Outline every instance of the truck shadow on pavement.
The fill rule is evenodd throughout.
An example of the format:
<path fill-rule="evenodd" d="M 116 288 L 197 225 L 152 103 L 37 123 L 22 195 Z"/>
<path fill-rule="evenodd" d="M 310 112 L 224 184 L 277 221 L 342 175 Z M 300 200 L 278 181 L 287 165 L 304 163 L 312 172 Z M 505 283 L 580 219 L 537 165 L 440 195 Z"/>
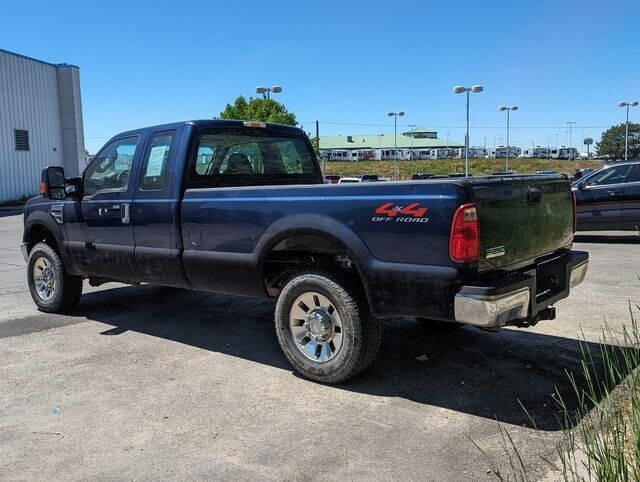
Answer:
<path fill-rule="evenodd" d="M 417 403 L 435 406 L 496 420 L 502 423 L 522 425 L 549 431 L 560 430 L 558 407 L 552 397 L 557 390 L 571 410 L 577 405 L 566 372 L 577 374 L 577 384 L 587 386 L 581 374 L 582 349 L 578 340 L 507 328 L 497 333 L 487 333 L 472 327 L 446 332 L 432 330 L 410 319 L 384 325 L 382 346 L 377 361 L 367 372 L 337 387 L 342 389 L 376 396 L 401 397 Z M 78 308 L 71 313 L 72 317 L 80 316 L 113 326 L 100 334 L 106 336 L 131 331 L 162 338 L 291 371 L 280 350 L 273 327 L 273 301 L 144 285 L 139 287 L 114 288 L 85 294 Z M 584 343 L 591 352 L 597 374 L 604 373 L 600 343 Z M 527 408 L 528 416 L 521 407 L 519 401 Z"/>

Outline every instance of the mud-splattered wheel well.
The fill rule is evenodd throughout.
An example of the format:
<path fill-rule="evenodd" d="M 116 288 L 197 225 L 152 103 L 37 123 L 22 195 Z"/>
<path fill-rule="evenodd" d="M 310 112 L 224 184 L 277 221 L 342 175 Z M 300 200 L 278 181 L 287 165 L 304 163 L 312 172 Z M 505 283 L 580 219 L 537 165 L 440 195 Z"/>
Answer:
<path fill-rule="evenodd" d="M 294 275 L 303 271 L 321 271 L 335 274 L 340 278 L 361 284 L 360 278 L 349 251 L 340 243 L 327 237 L 311 234 L 297 234 L 281 241 L 268 252 L 264 259 L 264 282 L 270 296 L 277 297 L 284 284 Z"/>
<path fill-rule="evenodd" d="M 41 224 L 35 224 L 30 227 L 25 238 L 25 242 L 27 243 L 28 253 L 38 243 L 43 242 L 45 243 L 55 250 L 58 255 L 60 255 L 60 250 L 55 237 L 47 227 Z"/>

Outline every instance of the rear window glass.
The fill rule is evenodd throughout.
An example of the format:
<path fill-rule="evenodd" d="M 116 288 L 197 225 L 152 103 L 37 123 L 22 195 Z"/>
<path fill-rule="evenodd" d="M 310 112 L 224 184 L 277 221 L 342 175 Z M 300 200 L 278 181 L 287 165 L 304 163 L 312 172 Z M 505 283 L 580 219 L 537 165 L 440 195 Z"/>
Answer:
<path fill-rule="evenodd" d="M 203 131 L 197 138 L 195 160 L 192 164 L 191 177 L 195 180 L 220 179 L 224 180 L 265 178 L 294 179 L 317 177 L 316 164 L 314 155 L 303 138 L 287 132 L 265 129 L 239 128 L 222 128 Z"/>

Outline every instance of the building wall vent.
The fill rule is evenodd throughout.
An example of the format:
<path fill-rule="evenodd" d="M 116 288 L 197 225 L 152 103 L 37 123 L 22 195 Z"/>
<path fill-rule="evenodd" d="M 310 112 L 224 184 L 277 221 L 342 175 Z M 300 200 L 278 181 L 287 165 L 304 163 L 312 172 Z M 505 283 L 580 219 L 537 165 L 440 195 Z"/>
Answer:
<path fill-rule="evenodd" d="M 22 130 L 14 129 L 15 147 L 16 150 L 29 150 L 29 134 L 27 130 Z"/>

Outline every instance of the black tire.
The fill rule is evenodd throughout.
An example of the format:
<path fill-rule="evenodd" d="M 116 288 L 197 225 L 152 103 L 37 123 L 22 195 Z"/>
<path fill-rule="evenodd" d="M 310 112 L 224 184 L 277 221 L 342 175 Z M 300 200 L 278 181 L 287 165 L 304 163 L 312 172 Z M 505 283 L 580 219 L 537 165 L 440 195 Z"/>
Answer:
<path fill-rule="evenodd" d="M 351 293 L 328 275 L 321 273 L 303 273 L 292 278 L 283 288 L 276 303 L 275 318 L 275 327 L 279 343 L 285 356 L 296 371 L 307 378 L 324 383 L 338 383 L 346 380 L 365 370 L 374 360 L 379 349 L 381 338 L 381 323 L 374 319 L 364 301 L 364 297 L 356 296 L 355 288 Z M 290 328 L 289 317 L 295 301 L 301 296 L 311 292 L 316 292 L 327 298 L 335 308 L 341 320 L 341 345 L 333 357 L 326 361 L 315 361 L 304 355 L 297 345 Z"/>
<path fill-rule="evenodd" d="M 465 323 L 442 321 L 438 320 L 434 320 L 426 318 L 416 318 L 417 321 L 427 328 L 442 331 L 449 331 L 456 330 L 465 326 Z"/>
<path fill-rule="evenodd" d="M 39 243 L 34 246 L 30 252 L 27 268 L 28 283 L 32 298 L 40 311 L 51 313 L 60 313 L 71 309 L 79 303 L 81 296 L 83 279 L 81 277 L 68 274 L 61 259 L 54 249 L 45 243 Z M 34 267 L 36 263 L 41 258 L 47 259 L 53 276 L 55 287 L 49 299 L 45 299 L 37 290 L 34 275 Z"/>

